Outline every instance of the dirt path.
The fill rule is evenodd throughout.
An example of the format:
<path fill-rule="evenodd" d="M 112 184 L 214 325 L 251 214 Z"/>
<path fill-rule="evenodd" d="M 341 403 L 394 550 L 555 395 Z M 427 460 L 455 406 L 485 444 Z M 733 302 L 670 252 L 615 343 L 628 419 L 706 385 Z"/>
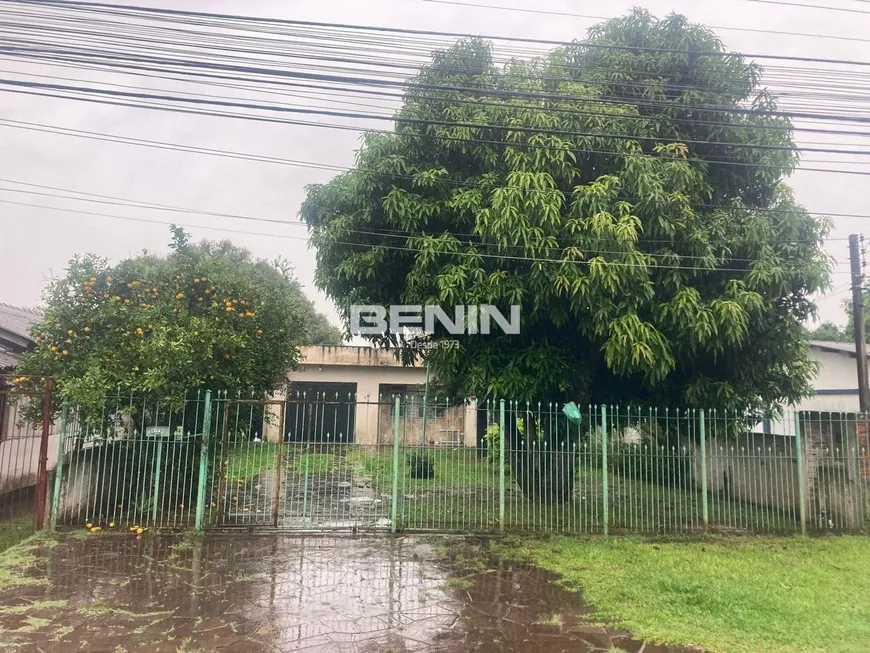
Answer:
<path fill-rule="evenodd" d="M 118 653 L 138 651 L 159 653 L 297 651 L 376 653 L 423 651 L 454 653 L 517 651 L 540 653 L 610 651 L 614 645 L 627 652 L 661 653 L 667 650 L 627 639 L 624 633 L 591 626 L 584 620 L 585 608 L 578 600 L 553 584 L 549 575 L 482 555 L 477 548 L 462 549 L 462 540 L 443 541 L 420 538 L 295 538 L 279 535 L 211 535 L 200 539 L 160 536 L 137 538 L 120 534 L 63 535 L 58 542 L 27 545 L 0 555 L 0 650 L 69 653 L 76 651 Z"/>

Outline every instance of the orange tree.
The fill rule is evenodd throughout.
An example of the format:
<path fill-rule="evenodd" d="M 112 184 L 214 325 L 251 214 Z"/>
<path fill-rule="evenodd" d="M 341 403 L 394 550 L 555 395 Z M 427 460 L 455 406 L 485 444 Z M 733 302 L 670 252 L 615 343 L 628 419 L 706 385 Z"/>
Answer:
<path fill-rule="evenodd" d="M 59 396 L 81 407 L 98 409 L 107 395 L 118 391 L 155 396 L 177 401 L 191 391 L 204 388 L 266 392 L 278 386 L 297 363 L 301 344 L 339 344 L 342 333 L 330 325 L 306 297 L 286 264 L 253 259 L 250 253 L 227 242 L 191 244 L 183 230 L 173 226 L 172 252 L 165 256 L 146 253 L 111 266 L 104 259 L 91 255 L 73 258 L 65 276 L 52 282 L 45 293 L 45 320 L 32 330 L 37 346 L 25 357 L 18 370 L 23 374 L 55 377 Z"/>

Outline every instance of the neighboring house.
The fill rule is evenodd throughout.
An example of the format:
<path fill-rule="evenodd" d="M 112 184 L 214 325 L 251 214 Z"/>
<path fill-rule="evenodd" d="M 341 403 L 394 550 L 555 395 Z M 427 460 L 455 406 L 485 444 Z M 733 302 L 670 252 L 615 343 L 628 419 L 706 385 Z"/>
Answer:
<path fill-rule="evenodd" d="M 839 415 L 853 415 L 859 413 L 859 400 L 856 356 L 854 344 L 837 342 L 817 341 L 809 341 L 810 357 L 819 363 L 819 371 L 812 383 L 815 394 L 805 398 L 795 405 L 788 407 L 788 414 L 798 413 L 813 416 L 816 421 L 824 416 L 828 419 L 839 419 Z M 794 423 L 782 420 L 767 420 L 754 430 L 760 432 L 787 435 L 794 435 Z"/>
<path fill-rule="evenodd" d="M 810 341 L 810 356 L 820 363 L 820 370 L 813 383 L 815 394 L 801 402 L 795 408 L 801 411 L 832 411 L 854 413 L 859 411 L 859 402 L 857 364 L 854 344 L 837 342 Z"/>
<path fill-rule="evenodd" d="M 30 335 L 30 328 L 42 320 L 42 314 L 32 309 L 20 308 L 0 303 L 0 514 L 11 511 L 19 501 L 31 496 L 36 482 L 41 431 L 41 426 L 26 421 L 21 417 L 23 404 L 9 390 L 10 385 L 8 381 L 24 354 L 35 345 Z M 56 464 L 58 440 L 58 426 L 53 424 L 49 432 L 48 453 L 48 470 L 53 469 Z"/>
<path fill-rule="evenodd" d="M 0 303 L 0 442 L 9 437 L 12 426 L 12 409 L 6 395 L 2 392 L 8 384 L 7 377 L 2 376 L 12 374 L 26 351 L 35 345 L 29 333 L 31 328 L 43 318 L 39 312 L 30 309 L 20 308 Z"/>
<path fill-rule="evenodd" d="M 35 344 L 30 336 L 30 328 L 42 320 L 42 314 L 32 309 L 20 308 L 0 303 L 0 373 L 7 373 L 14 370 L 24 353 Z"/>
<path fill-rule="evenodd" d="M 361 346 L 311 346 L 302 348 L 302 366 L 290 374 L 284 433 L 289 440 L 335 440 L 374 445 L 393 443 L 395 396 L 402 395 L 400 406 L 402 441 L 407 444 L 420 444 L 423 440 L 423 398 L 427 372 L 421 365 L 403 366 L 390 351 Z M 442 398 L 436 399 L 431 393 L 427 398 L 425 439 L 428 444 L 476 446 L 477 441 L 478 421 L 477 408 L 473 402 L 455 405 Z M 267 439 L 274 440 L 278 438 L 277 423 L 265 428 Z"/>

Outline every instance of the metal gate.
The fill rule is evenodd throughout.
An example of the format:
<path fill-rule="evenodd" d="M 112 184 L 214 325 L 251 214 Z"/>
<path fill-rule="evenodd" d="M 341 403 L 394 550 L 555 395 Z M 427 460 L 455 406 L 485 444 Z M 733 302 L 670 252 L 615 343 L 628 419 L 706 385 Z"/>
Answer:
<path fill-rule="evenodd" d="M 52 431 L 51 417 L 53 380 L 15 375 L 0 375 L 0 529 L 3 542 L 15 539 L 15 533 L 27 534 L 34 529 L 41 530 L 45 521 L 48 492 L 49 442 Z"/>
<path fill-rule="evenodd" d="M 389 489 L 392 475 L 391 445 L 361 445 L 354 442 L 356 413 L 359 403 L 354 395 L 317 393 L 313 396 L 300 395 L 287 400 L 227 400 L 219 418 L 220 446 L 214 455 L 216 474 L 212 475 L 213 496 L 209 504 L 215 515 L 209 522 L 218 527 L 247 527 L 266 526 L 296 530 L 375 530 L 391 528 L 392 495 Z"/>

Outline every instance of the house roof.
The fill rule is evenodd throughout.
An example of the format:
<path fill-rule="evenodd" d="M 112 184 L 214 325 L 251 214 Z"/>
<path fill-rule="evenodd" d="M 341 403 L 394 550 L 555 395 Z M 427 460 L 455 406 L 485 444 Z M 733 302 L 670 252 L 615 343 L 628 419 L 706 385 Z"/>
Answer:
<path fill-rule="evenodd" d="M 0 347 L 0 371 L 15 368 L 21 360 L 21 354 L 10 351 L 4 348 Z"/>
<path fill-rule="evenodd" d="M 821 341 L 811 340 L 809 343 L 810 347 L 824 351 L 848 354 L 854 357 L 856 353 L 855 343 L 848 343 L 828 341 Z M 868 351 L 868 358 L 870 358 L 870 351 Z"/>
<path fill-rule="evenodd" d="M 40 312 L 33 309 L 23 308 L 13 306 L 0 302 L 0 328 L 18 336 L 30 339 L 30 328 L 41 321 L 43 316 Z"/>

